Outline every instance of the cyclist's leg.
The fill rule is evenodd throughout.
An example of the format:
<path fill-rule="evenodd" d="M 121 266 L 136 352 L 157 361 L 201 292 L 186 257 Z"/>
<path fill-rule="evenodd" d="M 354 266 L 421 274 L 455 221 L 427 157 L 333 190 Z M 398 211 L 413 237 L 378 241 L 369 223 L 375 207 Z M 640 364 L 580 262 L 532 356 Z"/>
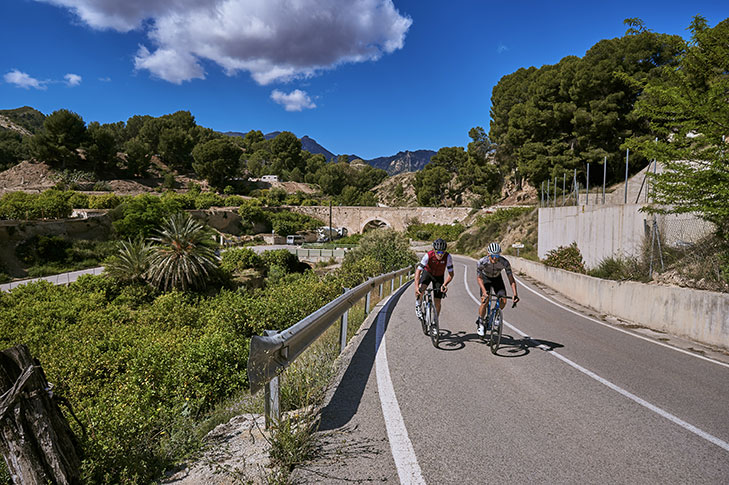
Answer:
<path fill-rule="evenodd" d="M 506 297 L 506 289 L 502 275 L 493 280 L 493 286 L 495 294 L 500 297 L 500 306 L 502 309 L 506 308 L 506 299 L 501 297 Z"/>
<path fill-rule="evenodd" d="M 441 285 L 442 287 L 444 281 L 444 277 L 443 276 L 439 277 L 432 277 L 433 293 L 434 303 L 436 311 L 439 316 L 441 309 L 441 300 L 445 295 L 440 291 Z"/>
<path fill-rule="evenodd" d="M 425 291 L 428 286 L 432 280 L 432 276 L 424 269 L 421 274 L 420 281 L 420 288 L 421 296 L 418 298 L 416 298 L 416 313 L 420 319 L 422 317 L 421 306 Z"/>

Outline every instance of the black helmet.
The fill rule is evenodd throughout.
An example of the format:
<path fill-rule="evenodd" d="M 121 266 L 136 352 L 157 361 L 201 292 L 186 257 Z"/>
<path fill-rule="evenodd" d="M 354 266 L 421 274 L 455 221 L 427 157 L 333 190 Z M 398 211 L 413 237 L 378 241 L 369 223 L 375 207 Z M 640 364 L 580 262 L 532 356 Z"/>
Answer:
<path fill-rule="evenodd" d="M 434 250 L 439 251 L 445 251 L 447 245 L 446 241 L 441 238 L 438 238 L 433 242 L 433 246 Z"/>

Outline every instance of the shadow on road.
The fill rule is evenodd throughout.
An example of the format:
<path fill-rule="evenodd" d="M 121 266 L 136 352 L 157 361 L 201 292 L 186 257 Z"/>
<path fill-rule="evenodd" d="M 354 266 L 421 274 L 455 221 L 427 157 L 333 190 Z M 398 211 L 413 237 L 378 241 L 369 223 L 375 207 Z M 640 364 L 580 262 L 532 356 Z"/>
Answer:
<path fill-rule="evenodd" d="M 348 423 L 356 413 L 360 403 L 370 374 L 373 368 L 379 344 L 377 337 L 377 321 L 382 318 L 386 330 L 392 313 L 400 298 L 409 284 L 405 284 L 399 289 L 395 293 L 380 311 L 378 316 L 372 321 L 350 362 L 337 388 L 329 402 L 322 410 L 319 430 L 323 431 L 337 429 Z"/>
<path fill-rule="evenodd" d="M 525 356 L 530 353 L 530 349 L 537 348 L 541 350 L 550 351 L 563 347 L 563 345 L 555 342 L 537 339 L 527 336 L 518 339 L 506 333 L 503 333 L 498 351 L 495 355 L 509 358 Z M 480 337 L 475 333 L 468 333 L 464 331 L 453 333 L 446 329 L 441 328 L 440 333 L 440 341 L 438 348 L 445 351 L 455 351 L 462 350 L 468 342 L 488 347 L 488 340 Z"/>

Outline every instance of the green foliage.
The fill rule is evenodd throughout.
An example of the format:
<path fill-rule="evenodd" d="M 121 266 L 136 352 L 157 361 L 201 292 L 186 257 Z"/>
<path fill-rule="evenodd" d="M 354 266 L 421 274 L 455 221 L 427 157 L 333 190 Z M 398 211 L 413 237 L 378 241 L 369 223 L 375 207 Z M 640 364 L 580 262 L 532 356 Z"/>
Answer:
<path fill-rule="evenodd" d="M 463 225 L 458 223 L 454 224 L 440 224 L 430 223 L 424 224 L 416 221 L 411 223 L 407 226 L 406 235 L 409 238 L 421 241 L 429 240 L 434 240 L 438 238 L 442 238 L 447 241 L 455 241 L 465 229 Z"/>
<path fill-rule="evenodd" d="M 173 190 L 176 186 L 176 183 L 174 174 L 170 173 L 166 173 L 163 178 L 162 187 L 169 190 Z"/>
<path fill-rule="evenodd" d="M 221 269 L 232 273 L 241 271 L 252 268 L 259 269 L 264 266 L 264 261 L 256 252 L 249 248 L 234 248 L 223 252 L 221 255 Z"/>
<path fill-rule="evenodd" d="M 211 207 L 221 207 L 225 205 L 224 199 L 215 192 L 210 192 L 206 191 L 198 194 L 195 198 L 195 209 L 207 209 Z"/>
<path fill-rule="evenodd" d="M 91 195 L 89 198 L 89 209 L 113 209 L 117 207 L 123 203 L 125 199 L 113 193 L 97 195 Z"/>
<path fill-rule="evenodd" d="M 585 274 L 586 272 L 583 259 L 580 251 L 576 243 L 573 242 L 570 246 L 561 246 L 555 249 L 548 251 L 546 258 L 542 261 L 545 265 L 573 272 Z"/>
<path fill-rule="evenodd" d="M 379 264 L 379 273 L 386 273 L 399 269 L 417 262 L 417 256 L 410 250 L 408 240 L 402 235 L 395 231 L 390 229 L 379 229 L 367 233 L 362 238 L 358 247 L 346 253 L 343 263 L 343 269 L 350 267 L 365 256 L 369 256 Z"/>
<path fill-rule="evenodd" d="M 604 279 L 616 280 L 621 281 L 625 280 L 644 281 L 648 281 L 648 268 L 637 258 L 631 258 L 611 257 L 601 260 L 597 267 L 587 272 L 591 276 Z"/>
<path fill-rule="evenodd" d="M 263 212 L 267 217 L 268 222 L 275 233 L 281 235 L 287 235 L 294 234 L 300 231 L 307 230 L 312 230 L 325 224 L 324 222 L 316 218 L 295 212 L 285 211 L 278 211 L 274 212 Z"/>
<path fill-rule="evenodd" d="M 26 150 L 22 142 L 22 135 L 14 131 L 0 129 L 0 171 L 3 171 L 15 165 L 27 157 Z"/>
<path fill-rule="evenodd" d="M 106 261 L 105 266 L 105 272 L 113 278 L 122 282 L 140 283 L 144 282 L 145 277 L 149 268 L 152 254 L 151 245 L 147 243 L 140 237 L 133 240 L 119 241 L 117 244 L 117 253 Z"/>
<path fill-rule="evenodd" d="M 56 219 L 69 217 L 73 211 L 69 199 L 75 194 L 72 192 L 65 192 L 51 189 L 38 194 L 31 194 L 23 192 L 13 192 L 3 195 L 0 199 L 0 219 L 30 220 L 35 219 Z"/>
<path fill-rule="evenodd" d="M 0 110 L 0 115 L 4 116 L 15 123 L 15 124 L 24 128 L 34 134 L 42 129 L 45 118 L 46 118 L 44 114 L 28 106 L 23 106 L 25 107 L 7 110 Z"/>
<path fill-rule="evenodd" d="M 285 273 L 290 273 L 295 272 L 299 269 L 300 263 L 298 257 L 290 252 L 286 249 L 280 249 L 276 250 L 272 250 L 266 251 L 261 254 L 261 261 L 270 272 L 272 268 L 280 268 Z"/>
<path fill-rule="evenodd" d="M 112 226 L 118 237 L 132 239 L 138 237 L 146 238 L 160 225 L 165 217 L 169 215 L 167 209 L 163 204 L 161 198 L 150 195 L 142 194 L 126 200 L 113 211 L 111 213 L 112 221 Z"/>
<path fill-rule="evenodd" d="M 449 183 L 452 177 L 443 166 L 433 164 L 429 164 L 421 171 L 417 172 L 414 184 L 418 203 L 423 206 L 440 206 L 444 205 Z"/>
<path fill-rule="evenodd" d="M 664 167 L 663 172 L 654 177 L 654 211 L 677 213 L 695 212 L 716 225 L 722 238 L 729 242 L 729 173 L 726 169 L 729 155 L 729 107 L 726 94 L 729 90 L 729 42 L 729 20 L 724 20 L 711 29 L 702 16 L 696 16 L 690 26 L 692 36 L 690 42 L 682 42 L 677 66 L 668 66 L 661 71 L 662 76 L 645 80 L 632 79 L 636 87 L 644 90 L 636 106 L 636 113 L 649 122 L 651 131 L 649 136 L 634 136 L 628 145 L 648 158 L 657 159 Z"/>
<path fill-rule="evenodd" d="M 31 137 L 29 144 L 32 155 L 38 160 L 63 167 L 75 165 L 81 160 L 77 151 L 87 139 L 87 128 L 81 116 L 68 110 L 61 109 L 46 117 L 42 129 L 36 134 Z"/>
<path fill-rule="evenodd" d="M 148 279 L 153 285 L 162 290 L 178 289 L 183 291 L 203 288 L 217 273 L 217 257 L 214 250 L 215 244 L 210 229 L 183 213 L 178 213 L 171 216 L 163 222 L 161 227 L 150 240 L 156 244 L 152 249 L 152 256 L 149 264 Z"/>
<path fill-rule="evenodd" d="M 220 189 L 224 186 L 227 179 L 235 176 L 238 169 L 239 159 L 242 150 L 237 146 L 228 138 L 218 138 L 196 145 L 192 152 L 194 160 L 193 167 L 197 174 L 206 179 L 212 186 Z"/>
<path fill-rule="evenodd" d="M 645 80 L 662 76 L 664 66 L 674 66 L 681 49 L 681 37 L 633 29 L 621 38 L 602 40 L 590 48 L 582 59 L 571 55 L 564 58 L 557 64 L 518 70 L 502 78 L 492 91 L 490 138 L 496 146 L 495 156 L 501 170 L 516 170 L 536 187 L 547 178 L 577 169 L 579 177 L 584 180 L 587 162 L 601 162 L 607 157 L 607 183 L 619 180 L 624 172 L 624 141 L 633 136 L 640 136 L 649 134 L 648 125 L 632 111 L 642 88 L 626 81 L 626 77 Z M 646 158 L 637 156 L 631 158 L 630 170 L 634 172 L 646 165 Z M 596 184 L 603 174 L 597 170 L 591 183 Z"/>
<path fill-rule="evenodd" d="M 16 248 L 16 254 L 19 260 L 28 265 L 39 263 L 64 261 L 66 258 L 66 252 L 71 246 L 71 242 L 59 236 L 48 236 L 41 235 L 35 236 L 20 243 Z"/>

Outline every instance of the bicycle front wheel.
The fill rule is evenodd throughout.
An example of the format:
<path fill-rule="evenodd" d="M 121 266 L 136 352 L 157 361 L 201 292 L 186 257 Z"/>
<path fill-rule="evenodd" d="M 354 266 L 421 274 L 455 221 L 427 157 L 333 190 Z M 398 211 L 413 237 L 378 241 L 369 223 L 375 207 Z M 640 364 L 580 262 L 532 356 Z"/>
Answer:
<path fill-rule="evenodd" d="M 429 332 L 432 343 L 434 347 L 438 348 L 439 338 L 439 329 L 438 314 L 433 304 L 431 302 L 429 313 L 431 316 L 429 324 Z"/>
<path fill-rule="evenodd" d="M 429 318 L 428 313 L 428 304 L 427 306 L 424 302 L 422 303 L 421 304 L 421 316 L 419 319 L 421 324 L 422 330 L 425 335 L 428 335 L 428 322 Z"/>
<path fill-rule="evenodd" d="M 490 347 L 493 354 L 496 354 L 500 344 L 502 334 L 503 322 L 503 317 L 502 312 L 500 308 L 493 310 L 491 317 L 490 343 Z"/>

